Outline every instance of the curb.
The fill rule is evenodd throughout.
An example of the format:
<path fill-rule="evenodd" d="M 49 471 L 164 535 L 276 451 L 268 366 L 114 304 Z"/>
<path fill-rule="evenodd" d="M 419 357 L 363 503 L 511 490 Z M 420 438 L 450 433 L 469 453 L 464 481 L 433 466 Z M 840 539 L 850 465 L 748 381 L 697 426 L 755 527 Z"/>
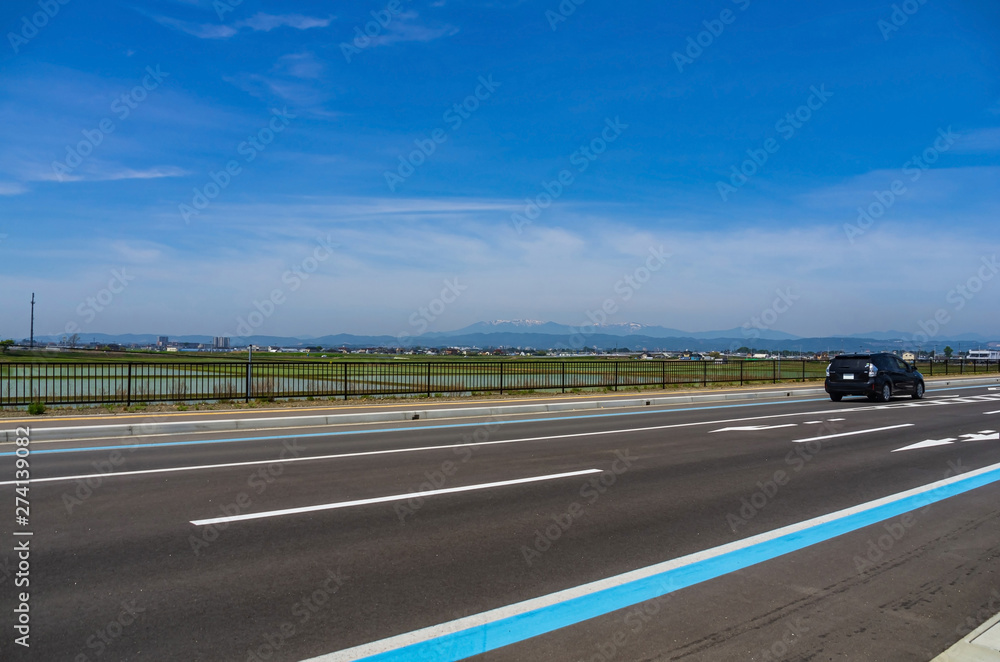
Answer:
<path fill-rule="evenodd" d="M 614 409 L 662 405 L 736 401 L 826 394 L 824 387 L 796 388 L 777 390 L 716 393 L 609 400 L 579 401 L 574 402 L 486 407 L 468 407 L 445 409 L 423 409 L 417 408 L 385 412 L 299 416 L 293 415 L 263 418 L 100 425 L 49 428 L 41 427 L 32 429 L 32 440 L 61 441 L 174 434 L 280 429 L 320 426 L 331 426 L 351 424 L 476 417 L 604 409 Z M 934 386 L 1000 384 L 1000 377 L 929 380 Z M 14 430 L 0 431 L 0 442 L 12 442 L 16 436 Z"/>
<path fill-rule="evenodd" d="M 1000 614 L 997 614 L 974 630 L 970 634 L 940 655 L 934 658 L 931 662 L 1000 662 Z"/>

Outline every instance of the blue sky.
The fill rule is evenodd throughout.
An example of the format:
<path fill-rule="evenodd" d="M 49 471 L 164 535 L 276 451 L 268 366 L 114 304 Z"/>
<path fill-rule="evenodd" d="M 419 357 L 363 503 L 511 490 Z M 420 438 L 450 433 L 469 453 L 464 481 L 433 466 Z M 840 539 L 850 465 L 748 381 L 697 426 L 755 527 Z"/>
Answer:
<path fill-rule="evenodd" d="M 479 320 L 529 318 L 581 325 L 594 317 L 696 330 L 739 327 L 755 319 L 767 327 L 809 337 L 892 329 L 915 334 L 937 315 L 940 335 L 974 332 L 996 337 L 1000 283 L 995 267 L 1000 199 L 1000 5 L 991 1 L 801 3 L 730 0 L 696 3 L 408 0 L 337 3 L 185 0 L 86 3 L 80 0 L 6 1 L 0 12 L 0 336 L 27 336 L 30 292 L 37 294 L 36 334 L 134 333 L 236 335 L 248 328 L 260 334 L 314 336 L 340 332 L 400 334 L 454 329 Z"/>

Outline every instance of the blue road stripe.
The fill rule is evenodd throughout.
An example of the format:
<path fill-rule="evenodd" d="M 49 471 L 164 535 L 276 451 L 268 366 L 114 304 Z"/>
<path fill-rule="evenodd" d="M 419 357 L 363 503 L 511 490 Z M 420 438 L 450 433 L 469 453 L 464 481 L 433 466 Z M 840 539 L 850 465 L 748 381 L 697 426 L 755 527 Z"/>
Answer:
<path fill-rule="evenodd" d="M 1000 481 L 1000 467 L 929 490 L 855 512 L 740 549 L 671 569 L 655 575 L 574 598 L 549 606 L 359 659 L 381 662 L 415 660 L 459 660 L 544 634 L 653 599 L 785 555 L 995 482 Z"/>
<path fill-rule="evenodd" d="M 68 453 L 95 451 L 121 450 L 241 442 L 247 441 L 280 440 L 293 438 L 328 437 L 335 436 L 403 432 L 413 432 L 419 430 L 452 429 L 457 428 L 480 427 L 485 425 L 481 422 L 412 427 L 369 429 L 299 434 L 288 434 L 265 436 L 139 444 L 92 447 L 36 450 L 32 449 L 31 454 Z M 511 421 L 491 421 L 489 425 L 502 425 L 559 421 L 625 416 L 660 414 L 670 412 L 724 409 L 738 407 L 747 407 L 764 406 L 788 403 L 783 400 L 777 402 L 751 403 L 682 408 L 665 410 L 562 416 L 551 418 L 510 420 Z M 827 401 L 826 397 L 821 399 L 798 400 L 794 402 L 810 402 Z M 14 452 L 0 453 L 0 457 L 13 456 Z M 550 412 L 555 415 L 560 412 Z"/>
<path fill-rule="evenodd" d="M 265 436 L 155 443 L 76 448 L 36 450 L 32 449 L 31 455 L 59 453 L 72 453 L 96 451 L 125 450 L 146 448 L 169 447 L 254 441 L 282 440 L 292 438 L 303 438 L 401 432 L 410 432 L 418 430 L 451 429 L 473 427 L 481 427 L 483 422 L 424 426 L 413 428 L 389 428 L 298 434 L 288 434 Z M 771 406 L 793 402 L 826 402 L 828 398 L 811 398 L 809 399 L 783 400 L 768 402 L 699 406 L 650 411 L 624 412 L 567 416 L 559 416 L 555 418 L 525 419 L 506 421 L 491 421 L 490 425 L 549 422 L 556 420 L 576 420 L 622 416 L 649 415 L 673 412 L 702 411 L 736 408 Z M 980 385 L 974 386 L 948 387 L 934 390 L 939 391 L 984 388 Z M 13 457 L 16 452 L 2 452 L 0 457 Z"/>

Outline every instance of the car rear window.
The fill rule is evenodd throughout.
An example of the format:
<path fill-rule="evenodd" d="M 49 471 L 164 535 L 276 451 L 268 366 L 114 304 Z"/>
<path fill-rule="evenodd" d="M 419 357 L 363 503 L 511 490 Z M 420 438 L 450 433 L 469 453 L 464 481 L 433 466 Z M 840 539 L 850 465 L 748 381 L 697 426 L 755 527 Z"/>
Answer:
<path fill-rule="evenodd" d="M 837 359 L 835 358 L 832 362 L 832 369 L 840 371 L 855 371 L 859 372 L 864 370 L 866 366 L 870 363 L 870 359 L 866 358 L 847 358 Z"/>

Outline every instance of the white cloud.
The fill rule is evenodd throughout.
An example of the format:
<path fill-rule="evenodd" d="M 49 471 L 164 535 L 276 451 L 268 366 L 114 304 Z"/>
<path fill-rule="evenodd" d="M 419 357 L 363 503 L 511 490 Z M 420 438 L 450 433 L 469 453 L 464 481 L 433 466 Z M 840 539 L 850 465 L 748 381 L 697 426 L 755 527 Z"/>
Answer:
<path fill-rule="evenodd" d="M 286 54 L 279 58 L 272 71 L 281 73 L 291 77 L 303 79 L 319 79 L 322 75 L 326 66 L 311 53 Z"/>
<path fill-rule="evenodd" d="M 109 268 L 133 265 L 137 277 L 128 292 L 90 331 L 233 334 L 237 319 L 280 288 L 284 301 L 258 331 L 278 335 L 410 332 L 409 316 L 440 293 L 444 279 L 456 278 L 467 289 L 428 330 L 447 330 L 487 318 L 532 318 L 581 325 L 610 298 L 618 308 L 609 321 L 657 324 L 695 331 L 738 327 L 770 306 L 780 288 L 800 297 L 773 327 L 797 335 L 815 336 L 893 329 L 909 332 L 944 306 L 953 316 L 953 332 L 990 329 L 1000 297 L 1000 278 L 990 281 L 962 311 L 953 311 L 946 299 L 948 291 L 975 275 L 986 252 L 979 236 L 940 226 L 914 235 L 906 217 L 877 225 L 851 246 L 836 223 L 790 229 L 760 227 L 760 217 L 747 215 L 741 228 L 705 231 L 677 219 L 636 222 L 625 206 L 606 212 L 552 206 L 520 235 L 510 226 L 510 213 L 524 204 L 516 200 L 443 198 L 435 199 L 330 198 L 312 197 L 281 203 L 214 204 L 183 234 L 168 231 L 176 226 L 176 210 L 126 211 L 137 232 L 111 246 L 97 238 L 55 240 L 22 255 L 27 261 L 57 261 L 64 271 L 53 282 L 87 284 L 65 296 L 53 292 L 51 306 L 70 318 L 78 302 Z M 619 282 L 646 264 L 650 248 L 662 246 L 671 257 L 626 299 Z M 294 288 L 285 275 L 312 255 L 320 238 L 334 242 L 337 248 Z M 906 258 L 892 261 L 892 274 L 886 274 L 884 255 L 896 255 L 902 249 Z M 0 291 L 0 308 L 10 298 Z"/>
<path fill-rule="evenodd" d="M 271 15 L 263 13 L 258 13 L 250 18 L 236 23 L 240 27 L 246 26 L 256 31 L 268 31 L 280 27 L 289 27 L 300 30 L 328 26 L 335 17 L 331 16 L 325 19 L 315 18 L 298 14 L 278 15 Z"/>
<path fill-rule="evenodd" d="M 228 25 L 208 24 L 199 24 L 163 16 L 154 16 L 156 21 L 165 26 L 175 29 L 202 39 L 226 39 L 235 35 L 238 31 L 233 27 Z"/>
<path fill-rule="evenodd" d="M 282 27 L 287 27 L 299 30 L 327 27 L 335 17 L 320 18 L 310 17 L 298 14 L 276 15 L 258 13 L 251 17 L 237 22 L 232 25 L 207 23 L 196 23 L 159 15 L 152 18 L 163 25 L 202 39 L 227 39 L 237 35 L 244 27 L 256 32 L 269 32 L 274 29 Z"/>
<path fill-rule="evenodd" d="M 329 86 L 324 78 L 325 65 L 311 53 L 297 53 L 280 56 L 267 74 L 245 73 L 224 77 L 225 81 L 256 97 L 274 102 L 276 97 L 280 98 L 280 102 L 293 104 L 297 112 L 306 113 L 310 115 L 332 117 L 338 114 L 324 109 L 324 104 L 329 101 L 332 95 Z"/>
<path fill-rule="evenodd" d="M 80 169 L 69 174 L 56 173 L 51 169 L 38 166 L 24 172 L 22 178 L 27 181 L 77 182 L 112 181 L 138 179 L 155 179 L 173 177 L 180 177 L 189 174 L 186 170 L 173 166 L 158 166 L 142 169 L 125 168 L 100 162 L 87 162 Z"/>
<path fill-rule="evenodd" d="M 962 200 L 961 220 L 964 226 L 970 230 L 992 227 L 997 209 L 995 183 L 1000 175 L 1000 167 L 986 166 L 947 167 L 941 164 L 950 156 L 944 152 L 937 165 L 924 169 L 915 168 L 910 161 L 905 169 L 903 162 L 898 169 L 885 169 L 863 173 L 826 186 L 818 187 L 798 196 L 800 216 L 805 209 L 813 217 L 830 219 L 837 225 L 855 222 L 859 216 L 858 207 L 867 208 L 880 200 L 885 212 L 875 222 L 905 220 L 915 227 L 935 229 L 939 228 L 943 214 L 955 218 L 955 200 Z M 899 195 L 890 193 L 894 182 Z"/>
<path fill-rule="evenodd" d="M 23 194 L 28 191 L 28 188 L 22 184 L 17 182 L 0 182 L 0 196 L 10 196 Z"/>
<path fill-rule="evenodd" d="M 415 23 L 418 13 L 410 11 L 399 14 L 398 18 L 388 25 L 385 33 L 371 38 L 371 46 L 377 46 L 408 42 L 428 42 L 446 36 L 452 36 L 460 30 L 457 26 L 445 25 L 433 28 Z"/>
<path fill-rule="evenodd" d="M 164 247 L 153 242 L 143 241 L 133 241 L 119 240 L 111 243 L 110 248 L 113 253 L 118 256 L 121 261 L 125 263 L 136 264 L 147 264 L 156 262 L 163 257 L 165 251 Z"/>
<path fill-rule="evenodd" d="M 93 181 L 108 181 L 134 179 L 153 179 L 173 177 L 180 177 L 189 174 L 188 171 L 178 167 L 168 166 L 159 166 L 141 170 L 129 169 L 125 169 L 97 174 L 86 178 Z"/>
<path fill-rule="evenodd" d="M 986 128 L 972 131 L 962 135 L 956 142 L 955 151 L 964 153 L 975 152 L 1000 152 L 1000 127 Z"/>

